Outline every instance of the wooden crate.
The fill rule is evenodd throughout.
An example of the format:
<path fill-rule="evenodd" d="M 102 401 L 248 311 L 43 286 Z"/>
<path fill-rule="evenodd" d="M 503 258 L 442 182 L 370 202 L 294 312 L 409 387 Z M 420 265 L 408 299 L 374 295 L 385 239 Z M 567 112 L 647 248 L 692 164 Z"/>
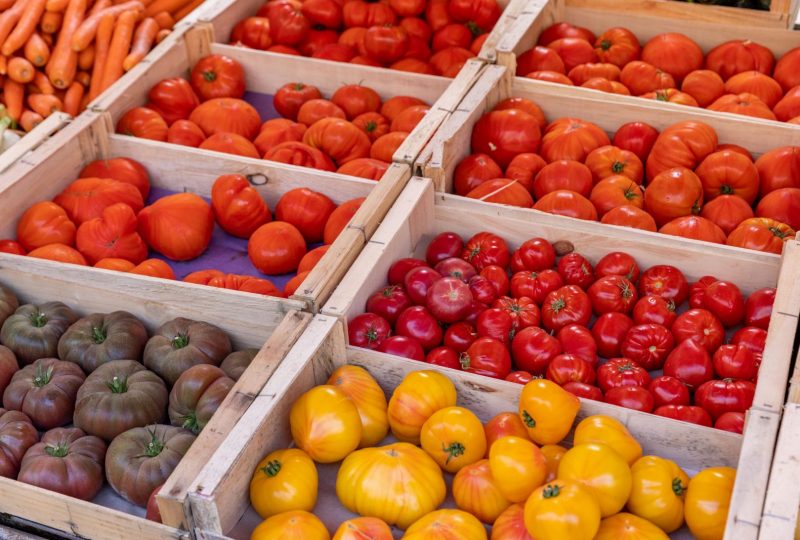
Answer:
<path fill-rule="evenodd" d="M 249 301 L 224 303 L 208 287 L 187 293 L 179 289 L 165 286 L 161 280 L 141 276 L 133 279 L 119 279 L 122 274 L 105 271 L 88 274 L 83 268 L 20 257 L 8 257 L 0 265 L 0 283 L 14 291 L 23 303 L 61 300 L 80 314 L 126 310 L 140 319 L 151 332 L 165 322 L 179 316 L 213 323 L 228 333 L 236 349 L 255 347 L 261 350 L 241 377 L 168 480 L 159 497 L 159 505 L 167 526 L 144 519 L 144 509 L 132 506 L 106 486 L 94 502 L 87 502 L 9 479 L 0 478 L 0 513 L 35 528 L 54 531 L 60 535 L 83 538 L 104 538 L 189 539 L 191 534 L 176 527 L 183 524 L 183 506 L 186 501 L 186 490 L 235 423 L 246 411 L 279 364 L 280 359 L 295 344 L 312 315 L 291 310 L 279 317 L 265 317 L 262 303 Z"/>
<path fill-rule="evenodd" d="M 22 139 L 4 152 L 0 154 L 0 174 L 10 170 L 18 161 L 31 158 L 31 154 L 35 153 L 38 147 L 50 139 L 51 136 L 67 125 L 70 121 L 71 117 L 65 113 L 57 112 L 48 117 L 30 132 L 25 134 Z M 2 185 L 4 179 L 0 179 L 0 185 Z"/>

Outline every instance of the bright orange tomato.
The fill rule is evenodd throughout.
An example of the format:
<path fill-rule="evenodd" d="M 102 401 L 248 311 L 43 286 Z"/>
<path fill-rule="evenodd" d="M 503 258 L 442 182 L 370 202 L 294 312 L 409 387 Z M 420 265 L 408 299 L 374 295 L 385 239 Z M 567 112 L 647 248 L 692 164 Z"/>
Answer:
<path fill-rule="evenodd" d="M 652 178 L 646 189 L 644 199 L 644 209 L 653 216 L 658 225 L 662 226 L 675 218 L 699 213 L 703 203 L 703 187 L 701 181 L 693 171 L 682 167 L 676 167 L 667 170 Z"/>
<path fill-rule="evenodd" d="M 632 205 L 623 205 L 612 209 L 605 214 L 601 219 L 601 223 L 613 225 L 629 227 L 655 232 L 657 229 L 656 223 L 652 216 L 643 210 Z"/>
<path fill-rule="evenodd" d="M 165 279 L 176 279 L 174 272 L 170 266 L 165 262 L 159 259 L 149 259 L 144 261 L 129 271 L 130 273 Z"/>
<path fill-rule="evenodd" d="M 462 539 L 483 540 L 487 538 L 484 526 L 471 514 L 459 510 L 447 509 L 441 509 L 425 515 L 409 527 L 404 536 L 404 540 L 458 540 Z"/>
<path fill-rule="evenodd" d="M 784 242 L 795 236 L 795 231 L 787 225 L 769 218 L 751 218 L 742 222 L 728 235 L 727 244 L 732 246 L 778 254 L 782 252 Z"/>
<path fill-rule="evenodd" d="M 360 415 L 362 430 L 360 447 L 374 446 L 384 439 L 389 430 L 387 412 L 388 404 L 382 389 L 368 371 L 361 367 L 353 365 L 344 365 L 335 370 L 328 379 L 327 384 L 337 387 L 353 401 Z"/>
<path fill-rule="evenodd" d="M 53 202 L 62 207 L 73 222 L 78 225 L 83 222 L 100 216 L 104 208 L 116 203 L 123 202 L 132 208 L 137 215 L 142 209 L 144 205 L 141 193 L 136 187 L 131 184 L 106 178 L 82 178 L 74 181 L 67 188 L 54 198 Z"/>
<path fill-rule="evenodd" d="M 150 247 L 172 260 L 180 261 L 194 259 L 204 252 L 210 243 L 214 225 L 213 213 L 209 204 L 198 195 L 191 193 L 179 193 L 161 198 L 138 213 L 139 232 Z"/>
<path fill-rule="evenodd" d="M 465 466 L 475 462 L 482 458 L 486 450 L 486 440 L 481 421 L 470 411 L 462 407 L 447 407 L 437 411 L 423 424 L 420 436 L 421 446 L 446 472 L 455 473 Z"/>
<path fill-rule="evenodd" d="M 507 436 L 497 440 L 490 451 L 489 462 L 492 477 L 496 480 L 498 488 L 505 497 L 512 502 L 523 503 L 533 491 L 545 482 L 548 472 L 546 458 L 539 448 L 529 440 L 513 436 Z"/>
<path fill-rule="evenodd" d="M 595 182 L 599 182 L 602 179 L 617 175 L 621 175 L 629 178 L 637 184 L 641 184 L 643 177 L 643 164 L 636 154 L 627 150 L 624 150 L 612 145 L 597 148 L 588 154 L 585 164 L 592 172 Z"/>
<path fill-rule="evenodd" d="M 551 381 L 544 379 L 535 379 L 524 385 L 519 402 L 519 414 L 528 431 L 530 438 L 538 444 L 557 444 L 568 434 L 580 408 L 580 399 Z"/>
<path fill-rule="evenodd" d="M 213 185 L 211 198 L 214 215 L 218 223 L 226 232 L 241 238 L 249 238 L 257 228 L 273 219 L 266 203 L 256 189 L 252 187 L 245 176 L 236 174 L 218 176 Z"/>
<path fill-rule="evenodd" d="M 599 505 L 593 496 L 578 483 L 560 479 L 543 486 L 534 491 L 525 503 L 524 518 L 527 531 L 537 540 L 592 540 L 599 528 L 601 518 Z"/>
<path fill-rule="evenodd" d="M 81 178 L 93 177 L 102 178 L 108 178 L 132 184 L 139 190 L 142 195 L 143 200 L 146 200 L 150 191 L 150 180 L 149 175 L 145 167 L 133 159 L 127 158 L 114 158 L 105 160 L 97 160 L 90 163 L 82 169 L 78 177 Z"/>
<path fill-rule="evenodd" d="M 71 247 L 64 244 L 54 243 L 34 249 L 27 254 L 30 257 L 38 258 L 79 265 L 87 266 L 87 262 L 81 253 Z"/>
<path fill-rule="evenodd" d="M 626 513 L 621 513 L 608 517 L 602 520 L 600 527 L 594 540 L 668 540 L 669 536 L 651 522 L 632 514 Z"/>
<path fill-rule="evenodd" d="M 297 228 L 307 243 L 315 243 L 323 240 L 325 226 L 329 218 L 336 209 L 336 205 L 330 198 L 323 194 L 307 188 L 295 188 L 283 194 L 275 207 L 275 219 L 286 222 Z"/>
<path fill-rule="evenodd" d="M 418 444 L 420 440 L 420 435 L 423 425 L 437 410 L 456 405 L 456 389 L 452 382 L 445 376 L 435 371 L 422 370 L 409 373 L 395 389 L 389 401 L 388 408 L 389 423 L 393 434 L 399 440 Z"/>
<path fill-rule="evenodd" d="M 502 512 L 512 504 L 502 493 L 499 486 L 499 480 L 493 477 L 488 460 L 482 459 L 461 469 L 453 479 L 452 490 L 454 500 L 459 508 L 473 515 L 483 522 L 489 524 L 493 523 Z"/>
<path fill-rule="evenodd" d="M 330 540 L 330 535 L 322 522 L 314 515 L 305 511 L 289 511 L 272 516 L 256 527 L 250 536 L 250 540 Z"/>
<path fill-rule="evenodd" d="M 298 447 L 305 451 L 314 460 L 321 463 L 332 463 L 342 459 L 358 447 L 361 437 L 362 428 L 358 409 L 352 400 L 341 390 L 334 386 L 322 385 L 313 388 L 298 398 L 292 406 L 290 413 L 290 426 L 293 438 Z"/>
<path fill-rule="evenodd" d="M 273 451 L 260 461 L 253 472 L 249 488 L 250 500 L 253 507 L 263 519 L 284 512 L 296 510 L 312 511 L 317 501 L 318 475 L 314 462 L 304 451 L 294 448 Z"/>
<path fill-rule="evenodd" d="M 17 240 L 27 251 L 50 244 L 57 243 L 68 245 L 74 245 L 76 230 L 76 226 L 69 218 L 63 208 L 50 201 L 42 201 L 34 204 L 23 213 L 17 225 Z"/>
<path fill-rule="evenodd" d="M 324 228 L 323 237 L 323 241 L 327 244 L 332 244 L 338 236 L 348 225 L 355 214 L 366 199 L 363 197 L 346 201 L 337 207 L 329 216 Z"/>
<path fill-rule="evenodd" d="M 606 133 L 598 125 L 576 118 L 561 118 L 551 123 L 547 128 L 542 137 L 541 155 L 549 162 L 561 159 L 569 159 L 584 162 L 589 153 L 602 146 L 609 145 L 610 141 Z"/>
<path fill-rule="evenodd" d="M 270 275 L 283 274 L 295 271 L 306 252 L 306 242 L 298 229 L 289 223 L 278 221 L 273 221 L 260 226 L 251 236 L 248 243 L 248 254 L 252 263 L 260 272 Z"/>
<path fill-rule="evenodd" d="M 95 263 L 93 267 L 123 272 L 128 272 L 133 269 L 136 265 L 129 261 L 124 259 L 114 258 L 103 258 Z"/>
<path fill-rule="evenodd" d="M 76 247 L 87 259 L 91 265 L 104 258 L 120 258 L 128 260 L 135 264 L 143 262 L 147 257 L 148 250 L 142 238 L 137 231 L 137 217 L 129 206 L 123 203 L 118 203 L 104 208 L 101 217 L 88 220 L 82 223 L 76 233 Z"/>
<path fill-rule="evenodd" d="M 549 444 L 541 446 L 540 450 L 545 458 L 545 461 L 547 469 L 547 476 L 545 480 L 547 482 L 551 482 L 556 479 L 557 475 L 558 467 L 563 456 L 568 450 L 562 446 Z"/>
<path fill-rule="evenodd" d="M 595 207 L 598 214 L 601 218 L 610 211 L 620 206 L 630 205 L 642 209 L 644 196 L 641 187 L 628 177 L 620 175 L 615 175 L 600 180 L 593 188 L 590 196 L 590 200 Z"/>

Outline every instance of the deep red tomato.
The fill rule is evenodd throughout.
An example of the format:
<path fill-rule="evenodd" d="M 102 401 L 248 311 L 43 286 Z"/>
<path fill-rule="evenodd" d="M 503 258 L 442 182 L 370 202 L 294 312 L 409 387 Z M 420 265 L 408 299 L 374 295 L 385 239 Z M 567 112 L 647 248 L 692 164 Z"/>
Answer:
<path fill-rule="evenodd" d="M 350 344 L 356 346 L 376 350 L 380 345 L 391 333 L 391 326 L 387 320 L 375 314 L 369 313 L 365 313 L 357 316 L 348 323 L 348 335 Z"/>
<path fill-rule="evenodd" d="M 466 322 L 458 322 L 448 327 L 444 335 L 444 345 L 454 350 L 458 353 L 465 352 L 474 341 L 478 338 L 475 328 L 470 324 Z"/>
<path fill-rule="evenodd" d="M 274 44 L 271 35 L 271 25 L 268 17 L 254 16 L 240 20 L 232 30 L 230 38 L 231 44 L 240 45 L 251 48 L 262 50 L 266 50 Z M 275 3 L 272 5 L 287 5 Z"/>
<path fill-rule="evenodd" d="M 579 254 L 573 252 L 562 257 L 557 264 L 557 270 L 566 285 L 576 285 L 585 290 L 595 281 L 595 274 L 591 264 L 586 258 Z"/>
<path fill-rule="evenodd" d="M 7 239 L 2 239 L 4 240 L 0 240 L 0 252 L 18 255 L 26 255 L 27 253 L 24 247 L 19 243 L 15 241 Z"/>
<path fill-rule="evenodd" d="M 420 343 L 416 340 L 412 338 L 404 336 L 392 336 L 385 339 L 377 349 L 380 352 L 394 355 L 414 360 L 425 361 L 425 353 Z"/>
<path fill-rule="evenodd" d="M 531 381 L 534 378 L 531 374 L 525 371 L 513 371 L 505 377 L 506 381 L 524 385 Z"/>
<path fill-rule="evenodd" d="M 656 408 L 654 414 L 661 416 L 712 428 L 712 420 L 710 414 L 700 407 L 685 405 L 667 405 Z"/>
<path fill-rule="evenodd" d="M 507 347 L 509 346 L 514 333 L 515 322 L 511 315 L 505 310 L 497 308 L 492 308 L 484 310 L 478 317 L 476 325 L 477 335 L 480 337 L 491 337 L 501 342 Z"/>
<path fill-rule="evenodd" d="M 672 350 L 663 365 L 663 371 L 665 375 L 677 378 L 691 389 L 695 389 L 705 382 L 712 379 L 714 374 L 712 362 L 708 352 L 698 341 L 688 339 L 681 342 Z"/>
<path fill-rule="evenodd" d="M 714 426 L 717 429 L 728 431 L 735 433 L 742 434 L 744 429 L 745 419 L 745 413 L 741 412 L 733 412 L 729 411 L 724 413 L 718 418 L 716 420 Z"/>
<path fill-rule="evenodd" d="M 723 327 L 719 320 L 710 312 L 704 309 L 692 309 L 683 313 L 677 317 L 671 328 L 675 341 L 679 343 L 690 338 L 697 341 L 711 354 L 722 344 L 725 337 L 725 332 Z"/>
<path fill-rule="evenodd" d="M 499 165 L 488 155 L 480 153 L 468 155 L 457 166 L 454 173 L 454 190 L 456 194 L 465 196 L 484 182 L 494 179 L 503 177 L 503 172 Z"/>
<path fill-rule="evenodd" d="M 472 343 L 466 352 L 461 354 L 460 359 L 461 365 L 463 370 L 468 372 L 475 373 L 494 378 L 504 379 L 511 371 L 511 358 L 507 349 L 502 342 L 488 337 L 478 339 Z"/>
<path fill-rule="evenodd" d="M 565 70 L 568 73 L 577 66 L 584 64 L 597 62 L 597 55 L 591 43 L 579 38 L 566 37 L 556 40 L 548 44 L 547 47 L 556 51 L 564 63 Z"/>
<path fill-rule="evenodd" d="M 612 388 L 604 393 L 605 402 L 623 407 L 648 413 L 652 412 L 654 408 L 654 399 L 651 393 L 647 389 L 640 386 L 621 386 Z"/>
<path fill-rule="evenodd" d="M 435 282 L 443 277 L 432 268 L 425 266 L 412 267 L 407 271 L 403 280 L 404 287 L 410 298 L 415 304 L 422 305 L 426 305 L 428 291 Z"/>
<path fill-rule="evenodd" d="M 535 117 L 519 109 L 508 109 L 506 110 L 492 111 L 482 116 L 473 128 L 471 142 L 472 152 L 488 154 L 501 168 L 506 168 L 518 153 L 537 153 L 541 140 L 541 133 Z"/>
<path fill-rule="evenodd" d="M 639 299 L 634 306 L 633 313 L 633 319 L 636 324 L 658 324 L 670 329 L 677 316 L 674 302 L 663 298 L 659 296 L 646 296 Z"/>
<path fill-rule="evenodd" d="M 480 270 L 480 276 L 489 280 L 495 288 L 497 296 L 504 296 L 508 294 L 510 286 L 510 282 L 508 274 L 505 268 L 497 265 L 489 265 Z"/>
<path fill-rule="evenodd" d="M 560 354 L 553 358 L 549 364 L 546 371 L 546 378 L 562 386 L 568 382 L 579 382 L 592 385 L 595 381 L 595 374 L 594 370 L 590 364 L 578 356 L 571 354 Z"/>
<path fill-rule="evenodd" d="M 525 269 L 534 272 L 542 271 L 553 267 L 555 263 L 556 253 L 551 243 L 543 238 L 533 238 L 523 242 L 517 252 Z"/>
<path fill-rule="evenodd" d="M 589 197 L 592 190 L 593 183 L 592 172 L 586 165 L 577 161 L 563 159 L 555 161 L 546 165 L 536 174 L 533 184 L 533 195 L 539 200 L 549 193 L 559 190 L 570 190 L 578 193 L 585 197 Z"/>
<path fill-rule="evenodd" d="M 458 257 L 452 257 L 437 263 L 434 269 L 443 276 L 456 278 L 462 282 L 467 283 L 474 277 L 476 277 L 477 273 L 474 267 L 469 263 Z"/>
<path fill-rule="evenodd" d="M 342 6 L 335 0 L 305 0 L 301 6 L 301 10 L 304 16 L 310 21 L 312 25 L 330 29 L 338 29 L 342 23 Z"/>
<path fill-rule="evenodd" d="M 500 7 L 495 0 L 449 0 L 447 6 L 447 10 L 450 15 L 455 21 L 465 23 L 474 28 L 477 28 L 476 34 L 490 31 L 494 26 L 500 17 L 501 13 Z"/>
<path fill-rule="evenodd" d="M 641 275 L 639 282 L 639 292 L 641 296 L 654 295 L 673 301 L 677 307 L 687 300 L 689 293 L 689 285 L 685 277 L 681 271 L 673 266 L 667 265 L 656 265 L 645 270 Z"/>
<path fill-rule="evenodd" d="M 630 30 L 620 27 L 608 29 L 598 37 L 594 44 L 597 55 L 601 62 L 608 62 L 621 67 L 630 62 L 638 59 L 641 51 L 641 47 L 637 38 Z"/>
<path fill-rule="evenodd" d="M 755 385 L 749 381 L 725 379 L 726 380 L 711 380 L 706 382 L 697 389 L 695 396 L 695 403 L 709 412 L 715 420 L 726 412 L 746 412 L 752 404 L 755 391 Z"/>
<path fill-rule="evenodd" d="M 443 331 L 435 317 L 423 306 L 414 306 L 407 309 L 400 314 L 395 325 L 395 334 L 403 336 L 412 337 L 420 343 L 424 350 L 428 351 L 436 347 L 441 344 L 443 336 Z"/>
<path fill-rule="evenodd" d="M 371 113 L 378 113 L 382 104 L 380 96 L 376 91 L 369 87 L 357 84 L 349 84 L 338 88 L 331 97 L 331 101 L 343 110 L 349 120 L 353 120 L 362 114 Z"/>
<path fill-rule="evenodd" d="M 638 265 L 633 257 L 626 253 L 620 252 L 611 252 L 600 259 L 594 269 L 598 278 L 611 275 L 619 275 L 625 277 L 635 283 L 639 278 L 640 274 L 640 270 Z"/>
<path fill-rule="evenodd" d="M 660 369 L 664 365 L 664 361 L 673 349 L 674 345 L 673 335 L 666 327 L 656 324 L 644 324 L 631 327 L 622 343 L 621 348 L 622 356 L 632 360 L 648 371 Z"/>
<path fill-rule="evenodd" d="M 577 286 L 567 285 L 548 294 L 542 306 L 542 320 L 545 327 L 550 330 L 557 331 L 568 324 L 578 324 L 587 326 L 591 318 L 591 302 L 587 294 Z"/>
<path fill-rule="evenodd" d="M 270 22 L 270 34 L 273 41 L 277 44 L 294 46 L 303 41 L 311 28 L 311 22 L 304 16 L 299 6 L 295 7 L 288 3 L 284 3 L 280 8 L 271 10 L 268 17 Z"/>
<path fill-rule="evenodd" d="M 745 324 L 748 326 L 754 326 L 767 330 L 770 322 L 773 305 L 775 300 L 776 288 L 765 288 L 753 292 L 747 299 L 745 307 Z"/>
<path fill-rule="evenodd" d="M 623 125 L 615 132 L 613 139 L 613 144 L 622 149 L 630 151 L 637 155 L 642 162 L 645 162 L 659 134 L 657 130 L 648 124 L 641 122 L 631 122 Z"/>
<path fill-rule="evenodd" d="M 474 326 L 477 324 L 477 319 L 480 314 L 485 310 L 490 307 L 477 301 L 474 299 L 468 311 L 468 313 L 462 321 Z"/>
<path fill-rule="evenodd" d="M 759 361 L 757 354 L 743 345 L 737 345 L 730 344 L 720 346 L 713 355 L 713 364 L 714 370 L 718 377 L 725 379 L 753 380 L 758 375 Z"/>
<path fill-rule="evenodd" d="M 205 101 L 215 98 L 241 98 L 244 94 L 245 90 L 244 69 L 236 60 L 222 55 L 213 54 L 200 59 L 193 68 L 191 74 L 191 85 L 201 100 Z"/>
<path fill-rule="evenodd" d="M 343 20 L 344 26 L 348 28 L 357 27 L 363 27 L 368 28 L 376 26 L 394 25 L 397 20 L 397 16 L 388 3 L 378 2 L 372 3 L 358 0 L 344 3 L 343 8 Z"/>
<path fill-rule="evenodd" d="M 367 300 L 366 307 L 367 312 L 374 313 L 386 319 L 389 323 L 394 324 L 399 316 L 404 310 L 412 305 L 412 301 L 401 285 L 390 285 L 375 293 Z"/>
<path fill-rule="evenodd" d="M 666 405 L 690 405 L 690 395 L 688 387 L 675 377 L 667 376 L 661 376 L 652 380 L 648 387 L 648 389 L 654 397 L 656 408 Z"/>
<path fill-rule="evenodd" d="M 747 326 L 736 331 L 731 339 L 731 344 L 741 344 L 757 354 L 762 354 L 766 343 L 767 331 L 762 328 Z"/>
<path fill-rule="evenodd" d="M 726 327 L 730 328 L 740 323 L 744 319 L 745 313 L 745 302 L 742 294 L 739 288 L 733 283 L 726 281 L 717 281 L 707 287 L 703 302 L 703 307 L 713 314 Z"/>
<path fill-rule="evenodd" d="M 492 305 L 492 307 L 501 309 L 507 312 L 511 317 L 514 323 L 514 328 L 517 330 L 533 326 L 539 326 L 541 315 L 539 308 L 533 300 L 527 297 L 513 298 L 505 296 L 497 299 Z"/>
<path fill-rule="evenodd" d="M 598 387 L 580 382 L 571 381 L 563 385 L 563 389 L 578 397 L 602 402 L 604 400 L 602 391 Z"/>
<path fill-rule="evenodd" d="M 468 285 L 473 296 L 474 300 L 486 305 L 490 305 L 498 298 L 496 286 L 488 279 L 482 276 L 477 275 L 470 278 Z"/>
<path fill-rule="evenodd" d="M 375 26 L 369 27 L 364 37 L 364 45 L 368 57 L 383 64 L 391 64 L 403 58 L 408 48 L 409 39 L 406 30 L 399 26 L 385 25 L 383 26 Z"/>
<path fill-rule="evenodd" d="M 199 105 L 200 101 L 188 81 L 180 77 L 176 77 L 162 80 L 151 88 L 148 94 L 149 101 L 147 107 L 152 109 L 159 113 L 169 125 L 180 119 L 188 119 L 192 110 Z"/>
<path fill-rule="evenodd" d="M 538 272 L 534 271 L 527 271 L 517 272 L 512 276 L 510 289 L 512 297 L 519 298 L 524 296 L 530 298 L 540 305 L 542 304 L 549 293 L 562 287 L 564 284 L 563 280 L 559 273 L 551 269 L 547 269 Z"/>
<path fill-rule="evenodd" d="M 434 266 L 441 261 L 453 257 L 457 257 L 461 255 L 464 245 L 463 239 L 458 234 L 451 232 L 443 232 L 434 237 L 429 244 L 426 250 L 426 259 L 429 265 Z"/>
<path fill-rule="evenodd" d="M 322 95 L 316 87 L 302 83 L 288 83 L 276 91 L 273 100 L 273 105 L 276 111 L 283 117 L 296 121 L 299 110 L 304 103 L 313 99 L 322 99 Z"/>
<path fill-rule="evenodd" d="M 458 370 L 462 369 L 459 360 L 459 355 L 456 351 L 449 347 L 441 346 L 430 351 L 427 355 L 425 359 L 426 362 L 432 364 Z"/>
<path fill-rule="evenodd" d="M 462 258 L 473 265 L 479 272 L 489 265 L 496 265 L 504 268 L 508 265 L 510 258 L 509 248 L 504 240 L 495 234 L 487 232 L 480 232 L 469 239 L 461 255 Z"/>
<path fill-rule="evenodd" d="M 325 226 L 330 216 L 336 209 L 336 204 L 324 194 L 305 188 L 297 188 L 284 193 L 279 200 L 275 208 L 275 218 L 280 221 L 284 221 L 293 225 L 299 230 L 308 243 L 317 243 L 323 240 Z"/>
<path fill-rule="evenodd" d="M 402 258 L 393 263 L 388 272 L 388 281 L 390 285 L 403 285 L 406 274 L 411 270 L 418 267 L 429 267 L 424 260 L 413 258 Z"/>
<path fill-rule="evenodd" d="M 464 24 L 452 23 L 440 29 L 435 32 L 432 40 L 431 47 L 433 51 L 439 51 L 451 47 L 469 48 L 473 39 L 473 35 L 469 28 Z"/>
<path fill-rule="evenodd" d="M 715 277 L 711 276 L 704 276 L 690 286 L 690 291 L 689 304 L 691 308 L 703 308 L 707 287 L 719 280 Z"/>
<path fill-rule="evenodd" d="M 597 316 L 611 312 L 630 313 L 638 299 L 635 285 L 630 281 L 624 277 L 615 275 L 601 277 L 593 283 L 587 291 L 593 307 L 594 312 Z"/>
<path fill-rule="evenodd" d="M 594 367 L 597 362 L 597 345 L 591 331 L 584 326 L 576 325 L 568 325 L 560 329 L 556 336 L 561 344 L 563 353 L 578 356 Z"/>
<path fill-rule="evenodd" d="M 526 76 L 530 73 L 540 71 L 549 71 L 564 74 L 567 72 L 563 61 L 555 50 L 542 46 L 537 46 L 528 50 L 517 56 L 517 62 L 516 75 L 522 77 Z"/>
<path fill-rule="evenodd" d="M 543 158 L 537 154 L 529 153 L 523 153 L 516 156 L 507 167 L 504 177 L 509 179 L 516 180 L 530 191 L 532 190 L 535 177 L 538 173 L 546 164 Z"/>
<path fill-rule="evenodd" d="M 628 332 L 634 325 L 634 321 L 626 315 L 621 313 L 612 312 L 603 314 L 597 318 L 591 330 L 597 347 L 597 351 L 601 357 L 608 358 L 613 358 L 621 355 L 621 346 L 624 339 Z"/>
<path fill-rule="evenodd" d="M 560 342 L 541 328 L 531 327 L 520 330 L 513 338 L 511 349 L 515 367 L 522 370 L 528 371 L 536 375 L 543 375 L 551 360 L 562 352 Z"/>
<path fill-rule="evenodd" d="M 648 387 L 651 381 L 651 378 L 647 371 L 631 360 L 624 358 L 613 358 L 598 368 L 597 373 L 598 386 L 605 392 L 612 388 L 627 386 L 635 386 Z"/>
<path fill-rule="evenodd" d="M 540 45 L 547 45 L 555 40 L 567 37 L 574 37 L 579 38 L 591 43 L 594 43 L 596 39 L 595 35 L 588 29 L 570 24 L 566 22 L 559 22 L 551 25 L 544 29 L 539 36 L 537 43 Z"/>

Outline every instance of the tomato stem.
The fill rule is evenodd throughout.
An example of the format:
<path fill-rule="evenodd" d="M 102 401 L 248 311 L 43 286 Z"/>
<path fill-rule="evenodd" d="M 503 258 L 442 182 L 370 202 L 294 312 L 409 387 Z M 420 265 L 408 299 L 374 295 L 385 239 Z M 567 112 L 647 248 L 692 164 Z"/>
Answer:
<path fill-rule="evenodd" d="M 37 366 L 34 378 L 32 382 L 35 387 L 42 387 L 49 383 L 52 377 L 53 370 L 53 366 L 49 366 L 45 371 L 42 370 L 42 366 L 41 364 Z"/>
<path fill-rule="evenodd" d="M 553 484 L 548 484 L 543 490 L 542 496 L 546 499 L 557 497 L 560 493 L 561 487 L 557 485 Z"/>
<path fill-rule="evenodd" d="M 196 414 L 196 411 L 192 411 L 187 415 L 182 418 L 183 422 L 182 427 L 189 430 L 196 435 L 201 431 L 201 427 L 199 425 Z"/>
<path fill-rule="evenodd" d="M 203 79 L 207 82 L 213 82 L 217 79 L 217 75 L 214 71 L 208 70 L 202 72 Z"/>
<path fill-rule="evenodd" d="M 280 471 L 282 467 L 280 461 L 276 460 L 272 460 L 267 463 L 266 466 L 260 470 L 270 477 L 275 477 Z"/>
<path fill-rule="evenodd" d="M 164 441 L 159 439 L 156 433 L 156 429 L 149 431 L 151 436 L 151 440 L 147 444 L 145 448 L 144 456 L 149 457 L 155 457 L 159 455 L 163 450 L 165 445 Z"/>
<path fill-rule="evenodd" d="M 677 496 L 681 496 L 687 491 L 687 487 L 683 485 L 683 484 L 680 478 L 677 477 L 673 479 L 672 486 L 672 490 Z"/>
<path fill-rule="evenodd" d="M 127 392 L 127 378 L 121 378 L 115 375 L 110 382 L 106 384 L 113 394 L 119 394 Z"/>
<path fill-rule="evenodd" d="M 48 445 L 45 447 L 45 451 L 49 456 L 58 458 L 62 458 L 68 455 L 69 451 L 69 447 L 67 443 L 61 442 L 56 445 Z"/>
<path fill-rule="evenodd" d="M 189 337 L 184 334 L 178 334 L 171 340 L 171 344 L 174 349 L 180 349 L 188 346 L 189 342 Z"/>
<path fill-rule="evenodd" d="M 38 312 L 30 316 L 31 323 L 34 327 L 39 328 L 44 327 L 47 323 L 47 317 L 43 312 Z"/>
<path fill-rule="evenodd" d="M 536 422 L 534 418 L 526 411 L 522 411 L 522 417 L 523 421 L 527 427 L 532 429 L 536 427 Z"/>
<path fill-rule="evenodd" d="M 107 337 L 107 332 L 105 328 L 101 327 L 93 326 L 92 329 L 92 339 L 94 343 L 99 344 L 103 344 Z"/>
<path fill-rule="evenodd" d="M 462 443 L 458 442 L 454 442 L 447 446 L 442 443 L 442 449 L 448 456 L 446 462 L 447 465 L 451 459 L 457 458 L 461 456 L 465 453 L 465 447 Z"/>

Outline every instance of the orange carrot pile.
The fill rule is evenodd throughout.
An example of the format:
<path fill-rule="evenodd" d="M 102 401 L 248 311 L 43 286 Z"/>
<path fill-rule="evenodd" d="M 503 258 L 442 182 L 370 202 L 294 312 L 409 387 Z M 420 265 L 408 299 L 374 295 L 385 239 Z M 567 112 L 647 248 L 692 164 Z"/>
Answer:
<path fill-rule="evenodd" d="M 5 105 L 5 112 L 26 132 L 57 110 L 76 116 L 92 100 L 142 60 L 151 49 L 166 36 L 177 22 L 201 4 L 203 0 L 0 0 L 0 105 Z"/>

